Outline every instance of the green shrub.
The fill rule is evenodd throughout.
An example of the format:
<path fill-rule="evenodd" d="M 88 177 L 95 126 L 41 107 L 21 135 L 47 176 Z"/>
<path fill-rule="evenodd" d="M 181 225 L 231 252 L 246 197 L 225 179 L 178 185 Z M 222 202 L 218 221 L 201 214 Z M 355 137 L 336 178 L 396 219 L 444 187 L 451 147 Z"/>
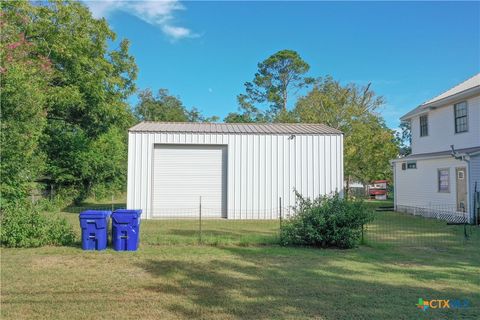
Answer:
<path fill-rule="evenodd" d="M 38 211 L 37 207 L 27 203 L 21 203 L 4 208 L 0 214 L 1 226 L 0 235 L 0 239 L 2 246 L 11 247 L 37 247 L 47 245 L 71 245 L 75 240 L 75 235 L 72 228 L 65 219 L 60 217 L 56 214 L 43 214 Z"/>
<path fill-rule="evenodd" d="M 125 192 L 125 188 L 123 186 L 119 186 L 114 184 L 110 184 L 104 183 L 102 184 L 97 184 L 92 187 L 89 194 L 89 197 L 93 197 L 92 198 L 97 201 L 100 200 L 111 200 L 113 196 L 115 198 L 116 198 L 122 195 L 123 192 Z"/>
<path fill-rule="evenodd" d="M 35 206 L 39 211 L 46 212 L 59 212 L 63 208 L 69 206 L 78 195 L 79 193 L 75 188 L 71 187 L 64 187 L 56 190 L 54 197 L 41 199 L 36 202 Z"/>
<path fill-rule="evenodd" d="M 298 203 L 293 216 L 285 220 L 281 227 L 280 242 L 283 245 L 297 245 L 323 247 L 351 248 L 358 244 L 361 238 L 362 229 L 363 225 L 369 222 L 373 219 L 373 215 L 363 202 L 357 200 L 353 201 L 344 199 L 337 194 L 330 197 L 322 197 L 312 200 L 301 197 L 297 192 Z"/>

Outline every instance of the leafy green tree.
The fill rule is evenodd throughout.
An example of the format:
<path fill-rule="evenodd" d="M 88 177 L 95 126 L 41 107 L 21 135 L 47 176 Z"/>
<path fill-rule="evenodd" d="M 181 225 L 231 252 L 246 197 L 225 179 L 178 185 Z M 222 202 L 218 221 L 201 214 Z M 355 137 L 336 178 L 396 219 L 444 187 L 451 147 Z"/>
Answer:
<path fill-rule="evenodd" d="M 33 182 L 41 173 L 44 168 L 44 155 L 38 146 L 46 121 L 45 103 L 49 93 L 48 84 L 51 79 L 52 73 L 50 61 L 45 57 L 36 53 L 37 46 L 25 37 L 25 30 L 31 26 L 33 20 L 29 16 L 1 10 L 0 19 L 0 43 L 0 91 L 1 114 L 0 131 L 0 146 L 1 150 L 0 175 L 1 208 L 25 197 L 33 187 Z M 1 3 L 3 7 L 7 3 Z"/>
<path fill-rule="evenodd" d="M 401 148 L 400 153 L 405 156 L 411 154 L 411 125 L 410 121 L 402 121 L 400 124 L 399 129 L 401 131 L 396 133 L 397 140 L 399 141 L 400 147 Z"/>
<path fill-rule="evenodd" d="M 272 55 L 262 62 L 258 64 L 258 70 L 252 82 L 245 82 L 245 88 L 246 92 L 237 96 L 238 101 L 241 113 L 232 113 L 227 116 L 226 121 L 230 121 L 234 119 L 243 120 L 250 120 L 254 122 L 278 121 L 277 116 L 281 114 L 283 118 L 287 115 L 289 98 L 291 94 L 295 95 L 301 89 L 315 82 L 314 79 L 305 76 L 310 67 L 300 56 L 296 51 L 290 50 L 282 50 Z M 270 108 L 265 112 L 260 111 L 258 105 L 268 104 Z"/>
<path fill-rule="evenodd" d="M 352 84 L 344 86 L 330 77 L 323 79 L 304 97 L 299 100 L 294 110 L 298 121 L 309 123 L 323 123 L 331 127 L 341 130 L 344 134 L 344 169 L 346 181 L 357 181 L 368 183 L 376 179 L 391 178 L 391 170 L 389 161 L 398 155 L 398 143 L 393 131 L 389 129 L 377 111 L 384 103 L 383 98 L 375 95 L 369 85 L 362 87 Z"/>
<path fill-rule="evenodd" d="M 261 123 L 268 122 L 268 120 L 264 112 L 257 108 L 251 103 L 247 101 L 245 96 L 240 95 L 237 99 L 238 99 L 240 107 L 240 113 L 234 112 L 229 113 L 224 119 L 224 122 L 231 123 L 252 123 L 257 122 Z"/>
<path fill-rule="evenodd" d="M 211 117 L 205 116 L 203 115 L 200 110 L 199 111 L 196 107 L 192 107 L 188 112 L 187 110 L 188 117 L 188 121 L 191 122 L 217 122 L 219 121 L 219 117 L 217 116 L 209 116 Z"/>
<path fill-rule="evenodd" d="M 94 19 L 88 9 L 81 2 L 67 1 L 47 1 L 33 4 L 29 2 L 2 2 L 2 11 L 7 15 L 16 15 L 30 18 L 30 23 L 26 24 L 18 23 L 27 41 L 32 43 L 33 57 L 45 56 L 51 63 L 52 73 L 48 80 L 48 94 L 44 100 L 42 113 L 46 115 L 47 122 L 43 131 L 40 148 L 46 156 L 46 166 L 45 173 L 53 178 L 55 182 L 61 186 L 79 188 L 82 195 L 87 194 L 95 184 L 108 183 L 97 178 L 91 173 L 97 171 L 95 157 L 90 148 L 115 128 L 123 132 L 122 143 L 112 143 L 117 149 L 109 149 L 110 154 L 124 152 L 126 141 L 126 129 L 134 123 L 134 118 L 126 101 L 127 97 L 134 93 L 137 68 L 133 58 L 128 52 L 129 43 L 126 39 L 117 43 L 115 34 L 109 27 L 105 19 Z M 125 175 L 125 165 L 123 164 L 114 171 L 119 175 Z M 119 44 L 113 51 L 108 49 L 109 43 Z M 20 84 L 15 82 L 16 90 L 21 89 Z"/>
<path fill-rule="evenodd" d="M 115 127 L 111 127 L 108 131 L 102 134 L 96 139 L 90 142 L 88 150 L 84 154 L 85 159 L 90 162 L 87 173 L 90 186 L 96 196 L 103 197 L 110 195 L 110 190 L 120 190 L 122 186 L 126 185 L 127 155 L 127 145 L 125 142 L 125 130 Z"/>
<path fill-rule="evenodd" d="M 158 93 L 155 97 L 150 89 L 147 89 L 139 92 L 139 101 L 135 109 L 135 114 L 138 119 L 142 121 L 153 121 L 176 122 L 214 122 L 218 120 L 218 117 L 204 117 L 199 110 L 195 108 L 188 110 L 183 104 L 181 100 L 177 97 L 170 95 L 168 89 L 159 89 Z"/>
<path fill-rule="evenodd" d="M 359 181 L 365 184 L 369 183 L 375 180 L 383 179 L 392 180 L 392 171 L 389 161 L 397 157 L 399 150 L 396 138 L 395 139 L 393 130 L 389 129 L 382 118 L 377 115 L 372 114 L 359 121 L 352 121 L 352 133 L 345 136 L 344 161 L 345 159 L 345 172 L 347 180 L 347 184 L 353 180 Z"/>
<path fill-rule="evenodd" d="M 36 207 L 27 198 L 28 193 L 35 187 L 35 181 L 45 170 L 45 154 L 40 146 L 43 132 L 47 124 L 47 101 L 51 91 L 50 83 L 53 78 L 53 69 L 49 58 L 39 53 L 38 44 L 27 37 L 27 32 L 34 22 L 34 18 L 24 12 L 12 10 L 11 4 L 22 7 L 29 3 L 11 3 L 1 2 L 0 23 L 0 103 L 1 107 L 0 140 L 1 155 L 0 162 L 0 241 L 2 246 L 27 247 L 46 245 L 65 245 L 73 243 L 76 234 L 64 218 L 49 215 L 41 215 Z"/>
<path fill-rule="evenodd" d="M 140 92 L 138 96 L 139 102 L 135 109 L 135 113 L 138 119 L 142 121 L 160 121 L 183 122 L 189 121 L 187 111 L 184 105 L 177 97 L 170 95 L 167 89 L 159 89 L 156 97 L 149 88 Z"/>
<path fill-rule="evenodd" d="M 224 122 L 227 123 L 248 123 L 263 122 L 261 121 L 256 120 L 258 119 L 253 118 L 247 113 L 241 113 L 231 112 L 224 118 Z"/>

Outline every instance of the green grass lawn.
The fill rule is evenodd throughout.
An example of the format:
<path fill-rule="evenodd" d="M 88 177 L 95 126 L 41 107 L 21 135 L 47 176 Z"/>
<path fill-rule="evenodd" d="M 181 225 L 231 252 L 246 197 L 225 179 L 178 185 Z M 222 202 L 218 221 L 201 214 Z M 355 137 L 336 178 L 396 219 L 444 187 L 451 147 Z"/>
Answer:
<path fill-rule="evenodd" d="M 327 319 L 477 319 L 480 315 L 480 242 L 477 229 L 471 231 L 471 238 L 467 241 L 462 240 L 463 226 L 447 226 L 441 222 L 387 212 L 379 214 L 366 232 L 366 245 L 350 250 L 295 248 L 284 248 L 274 245 L 278 235 L 278 221 L 229 221 L 207 220 L 202 225 L 202 245 L 198 244 L 198 222 L 192 220 L 158 221 L 141 221 L 141 245 L 138 252 L 116 252 L 110 249 L 103 252 L 84 252 L 78 247 L 50 247 L 30 249 L 1 249 L 1 319 L 33 318 L 38 319 L 119 318 L 174 319 L 300 319 L 304 318 Z M 421 311 L 415 305 L 419 299 L 469 299 L 471 306 L 465 309 L 433 310 Z M 428 232 L 427 239 L 443 239 L 443 241 L 411 241 L 415 233 Z M 64 213 L 78 229 L 78 216 L 73 213 Z"/>

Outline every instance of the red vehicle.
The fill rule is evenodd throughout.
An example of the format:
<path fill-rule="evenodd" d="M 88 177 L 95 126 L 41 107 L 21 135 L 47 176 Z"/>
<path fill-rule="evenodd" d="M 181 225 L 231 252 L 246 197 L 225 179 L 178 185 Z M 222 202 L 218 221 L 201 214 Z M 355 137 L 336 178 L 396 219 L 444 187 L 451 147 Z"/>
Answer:
<path fill-rule="evenodd" d="M 368 193 L 370 197 L 370 198 L 374 198 L 377 200 L 386 200 L 387 198 L 387 180 L 377 180 L 373 182 L 373 184 L 368 186 Z"/>

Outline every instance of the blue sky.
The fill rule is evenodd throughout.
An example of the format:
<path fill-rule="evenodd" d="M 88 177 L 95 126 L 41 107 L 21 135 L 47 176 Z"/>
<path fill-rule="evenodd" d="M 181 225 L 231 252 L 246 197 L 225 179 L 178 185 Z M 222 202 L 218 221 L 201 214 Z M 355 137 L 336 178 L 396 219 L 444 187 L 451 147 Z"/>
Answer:
<path fill-rule="evenodd" d="M 372 88 L 387 101 L 381 112 L 390 128 L 398 128 L 398 118 L 412 108 L 480 71 L 480 2 L 245 2 L 179 2 L 175 0 L 159 2 L 124 2 L 109 0 L 101 2 L 86 2 L 96 17 L 106 17 L 119 39 L 128 38 L 131 42 L 131 51 L 139 67 L 137 84 L 140 89 L 149 88 L 155 91 L 165 87 L 173 94 L 179 96 L 187 107 L 197 107 L 207 115 L 217 115 L 223 118 L 228 112 L 237 110 L 236 95 L 244 91 L 243 83 L 252 80 L 258 63 L 282 48 L 295 50 L 311 65 L 310 76 L 330 75 L 344 83 L 353 82 L 360 84 L 372 83 Z"/>

